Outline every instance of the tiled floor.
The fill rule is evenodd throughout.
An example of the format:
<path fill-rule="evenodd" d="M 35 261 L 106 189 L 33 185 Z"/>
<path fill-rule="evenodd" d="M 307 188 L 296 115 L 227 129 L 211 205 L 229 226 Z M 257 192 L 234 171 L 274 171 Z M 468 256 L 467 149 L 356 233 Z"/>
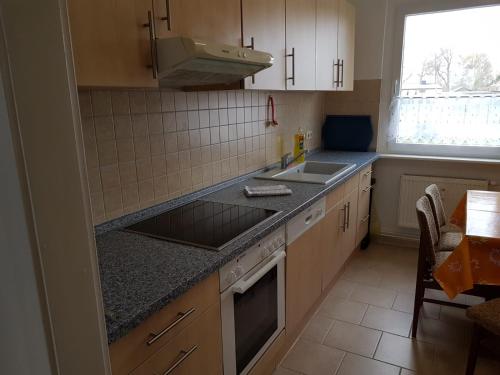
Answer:
<path fill-rule="evenodd" d="M 464 310 L 432 304 L 424 304 L 416 340 L 409 339 L 412 315 L 417 258 L 417 250 L 374 244 L 351 260 L 346 269 L 295 344 L 284 358 L 274 375 L 400 375 L 423 374 L 455 375 L 464 374 L 472 325 L 465 316 Z M 494 360 L 491 354 L 479 358 L 475 375 L 500 375 L 500 361 Z M 473 297 L 461 295 L 457 299 L 466 303 L 481 302 Z M 433 297 L 446 298 L 442 293 L 432 291 Z"/>

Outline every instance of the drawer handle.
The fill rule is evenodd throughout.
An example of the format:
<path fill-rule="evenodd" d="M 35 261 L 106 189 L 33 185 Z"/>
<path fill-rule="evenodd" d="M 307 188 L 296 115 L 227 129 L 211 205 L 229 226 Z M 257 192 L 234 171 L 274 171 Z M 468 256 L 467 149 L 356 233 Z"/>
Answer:
<path fill-rule="evenodd" d="M 361 221 L 361 223 L 364 223 L 369 219 L 370 215 L 368 215 L 364 217 Z"/>
<path fill-rule="evenodd" d="M 194 351 L 198 349 L 198 348 L 197 344 L 187 351 L 182 350 L 179 354 L 180 356 L 171 366 L 170 368 L 165 371 L 162 375 L 168 375 L 172 373 L 176 368 L 182 364 L 182 362 L 186 360 Z"/>
<path fill-rule="evenodd" d="M 365 177 L 367 177 L 372 174 L 372 171 L 371 170 L 366 172 L 362 175 Z"/>
<path fill-rule="evenodd" d="M 371 185 L 367 187 L 362 190 L 364 192 L 366 192 L 370 191 L 373 187 L 373 185 Z"/>
<path fill-rule="evenodd" d="M 154 343 L 164 335 L 185 319 L 194 312 L 197 310 L 193 307 L 184 313 L 179 313 L 177 319 L 159 333 L 152 333 L 149 335 L 153 336 L 148 342 L 147 340 L 147 345 L 151 345 Z"/>

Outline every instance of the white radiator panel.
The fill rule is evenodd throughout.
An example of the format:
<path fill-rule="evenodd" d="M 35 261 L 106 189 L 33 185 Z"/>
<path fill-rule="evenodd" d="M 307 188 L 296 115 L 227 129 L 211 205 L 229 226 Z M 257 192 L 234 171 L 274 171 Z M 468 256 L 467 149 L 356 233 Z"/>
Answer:
<path fill-rule="evenodd" d="M 418 199 L 425 194 L 425 188 L 434 183 L 439 187 L 445 209 L 446 215 L 449 217 L 467 190 L 488 190 L 488 180 L 460 179 L 424 176 L 402 175 L 400 182 L 400 190 L 398 220 L 398 225 L 402 227 L 418 229 L 418 224 L 415 206 Z"/>

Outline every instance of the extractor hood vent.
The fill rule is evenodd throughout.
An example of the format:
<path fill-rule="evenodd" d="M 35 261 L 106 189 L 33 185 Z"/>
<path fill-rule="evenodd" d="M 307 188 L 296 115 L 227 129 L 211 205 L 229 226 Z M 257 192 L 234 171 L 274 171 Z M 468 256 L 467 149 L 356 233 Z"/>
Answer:
<path fill-rule="evenodd" d="M 156 40 L 156 49 L 158 64 L 158 75 L 160 86 L 174 88 L 208 85 L 231 84 L 271 66 L 274 58 L 268 53 L 220 44 L 209 43 L 194 39 L 183 37 L 168 38 Z"/>

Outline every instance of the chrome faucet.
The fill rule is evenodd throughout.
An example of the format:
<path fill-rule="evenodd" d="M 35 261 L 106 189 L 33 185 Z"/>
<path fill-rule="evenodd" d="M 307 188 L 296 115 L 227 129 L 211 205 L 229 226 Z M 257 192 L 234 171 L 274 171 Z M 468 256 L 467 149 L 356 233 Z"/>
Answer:
<path fill-rule="evenodd" d="M 282 156 L 281 159 L 281 169 L 285 169 L 303 155 L 305 155 L 307 151 L 306 149 L 299 154 L 297 156 L 290 160 L 289 158 L 291 155 L 291 153 L 287 153 Z"/>

